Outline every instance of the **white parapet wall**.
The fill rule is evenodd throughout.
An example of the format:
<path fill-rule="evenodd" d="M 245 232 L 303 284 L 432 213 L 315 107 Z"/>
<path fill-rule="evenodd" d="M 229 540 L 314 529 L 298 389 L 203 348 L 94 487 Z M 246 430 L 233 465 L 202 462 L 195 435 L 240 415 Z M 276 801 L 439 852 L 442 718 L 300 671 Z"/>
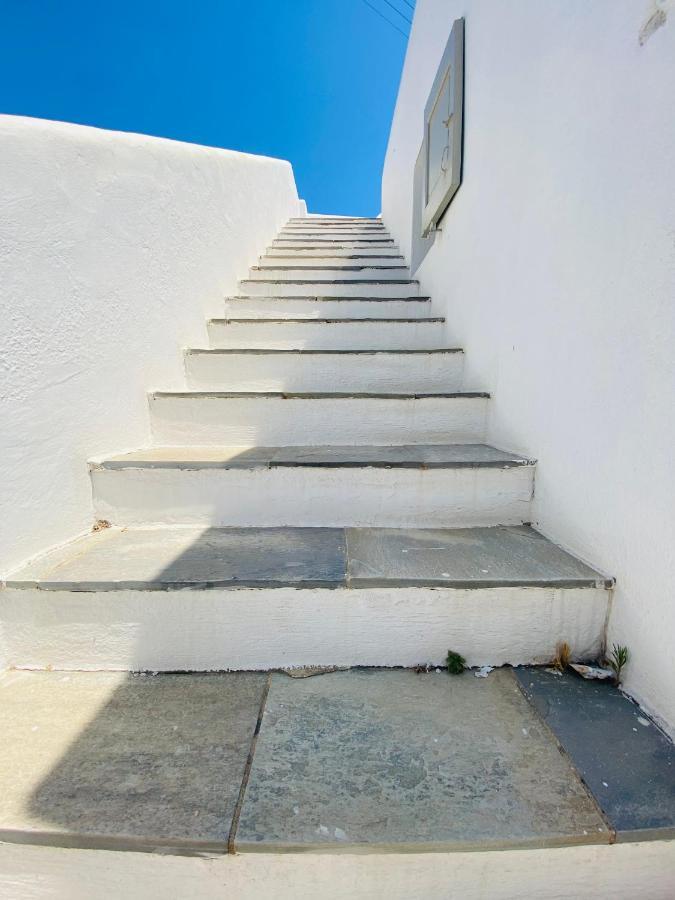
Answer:
<path fill-rule="evenodd" d="M 478 0 L 418 0 L 387 152 L 383 178 L 383 221 L 408 257 L 411 244 L 413 172 L 422 137 L 424 107 L 454 19 L 466 17 L 464 180 L 441 223 L 442 229 L 417 272 L 422 294 L 434 297 L 433 314 L 447 316 L 449 341 L 466 350 L 466 384 L 493 392 L 488 441 L 539 459 L 533 513 L 537 528 L 617 580 L 608 639 L 628 645 L 632 656 L 624 681 L 629 691 L 675 729 L 675 605 L 672 573 L 675 568 L 675 210 L 675 4 L 670 0 L 596 0 L 592 3 L 546 0 L 491 3 Z"/>
<path fill-rule="evenodd" d="M 236 285 L 289 217 L 304 214 L 289 162 L 151 137 L 26 118 L 0 115 L 0 284 L 2 311 L 0 334 L 0 400 L 3 408 L 0 432 L 0 575 L 32 555 L 91 527 L 92 511 L 87 459 L 95 454 L 148 443 L 147 389 L 184 386 L 182 347 L 206 344 L 206 318 L 223 315 L 225 293 L 236 293 Z"/>

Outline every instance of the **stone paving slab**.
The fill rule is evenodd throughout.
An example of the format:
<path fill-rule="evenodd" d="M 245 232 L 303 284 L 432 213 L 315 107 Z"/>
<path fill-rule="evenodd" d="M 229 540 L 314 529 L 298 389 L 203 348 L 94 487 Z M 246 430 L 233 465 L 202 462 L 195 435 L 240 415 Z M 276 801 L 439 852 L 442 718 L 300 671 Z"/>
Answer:
<path fill-rule="evenodd" d="M 527 526 L 498 526 L 482 528 L 435 529 L 391 529 L 373 528 L 347 529 L 347 546 L 350 583 L 355 587 L 386 583 L 442 585 L 457 587 L 511 586 L 533 584 L 544 587 L 576 587 L 609 586 L 607 579 Z"/>
<path fill-rule="evenodd" d="M 453 677 L 444 672 L 419 675 L 405 670 L 355 670 L 299 680 L 276 674 L 272 679 L 236 837 L 236 851 L 359 849 L 407 851 L 557 846 L 584 843 L 608 843 L 610 834 L 589 794 L 523 696 L 510 670 L 495 671 L 486 679 L 477 679 L 470 673 Z"/>
<path fill-rule="evenodd" d="M 132 676 L 118 673 L 68 673 L 6 672 L 0 676 L 0 839 L 67 846 L 139 850 L 177 848 L 177 852 L 225 852 L 266 681 L 262 674 Z"/>
<path fill-rule="evenodd" d="M 73 544 L 69 555 L 65 547 L 55 558 L 57 564 L 50 566 L 48 558 L 9 579 L 8 587 L 27 587 L 38 585 L 44 590 L 160 590 L 169 587 L 217 587 L 334 586 L 344 581 L 346 566 L 345 538 L 343 529 L 317 528 L 176 528 L 109 529 Z"/>
<path fill-rule="evenodd" d="M 527 696 L 553 731 L 582 777 L 592 791 L 617 835 L 617 840 L 660 839 L 675 839 L 675 746 L 640 709 L 612 685 L 585 680 L 570 673 L 558 676 L 538 668 L 518 668 L 516 675 Z"/>

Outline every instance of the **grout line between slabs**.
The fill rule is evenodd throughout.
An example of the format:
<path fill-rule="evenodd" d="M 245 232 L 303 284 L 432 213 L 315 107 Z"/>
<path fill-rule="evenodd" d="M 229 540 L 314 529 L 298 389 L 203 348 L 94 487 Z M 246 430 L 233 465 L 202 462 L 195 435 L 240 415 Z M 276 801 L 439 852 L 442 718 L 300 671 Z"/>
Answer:
<path fill-rule="evenodd" d="M 262 694 L 258 715 L 250 746 L 237 800 L 234 811 L 227 843 L 227 854 L 235 854 L 235 847 L 236 835 L 243 806 L 255 754 L 258 739 L 262 725 L 262 721 L 271 685 L 272 673 L 269 671 Z"/>

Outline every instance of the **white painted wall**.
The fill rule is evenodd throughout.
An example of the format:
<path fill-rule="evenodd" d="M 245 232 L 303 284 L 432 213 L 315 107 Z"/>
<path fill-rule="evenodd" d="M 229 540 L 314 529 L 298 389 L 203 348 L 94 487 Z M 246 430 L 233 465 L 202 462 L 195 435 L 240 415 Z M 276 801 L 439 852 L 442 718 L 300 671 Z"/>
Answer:
<path fill-rule="evenodd" d="M 157 900 L 184 900 L 188 896 L 202 900 L 294 900 L 319 897 L 329 900 L 403 900 L 428 896 L 444 900 L 562 900 L 606 900 L 637 896 L 642 900 L 673 900 L 673 841 L 648 841 L 551 849 L 436 853 L 243 853 L 202 858 L 152 853 L 120 852 L 0 843 L 0 896 L 17 900 Z"/>
<path fill-rule="evenodd" d="M 86 460 L 93 455 L 149 442 L 146 390 L 183 387 L 182 346 L 206 346 L 205 318 L 223 314 L 223 300 L 289 217 L 303 214 L 289 162 L 149 137 L 4 115 L 0 119 L 0 305 L 0 574 L 36 553 L 91 527 L 93 514 Z"/>
<path fill-rule="evenodd" d="M 675 729 L 675 588 L 675 37 L 674 0 L 510 0 L 418 0 L 386 157 L 383 180 L 383 220 L 409 253 L 413 168 L 421 141 L 423 108 L 454 18 L 466 17 L 466 70 L 464 180 L 442 224 L 442 232 L 418 271 L 422 292 L 433 296 L 435 312 L 448 315 L 448 338 L 466 349 L 466 386 L 493 391 L 488 436 L 495 445 L 538 457 L 534 518 L 541 531 L 618 579 L 609 638 L 629 645 L 632 655 L 625 686 Z"/>

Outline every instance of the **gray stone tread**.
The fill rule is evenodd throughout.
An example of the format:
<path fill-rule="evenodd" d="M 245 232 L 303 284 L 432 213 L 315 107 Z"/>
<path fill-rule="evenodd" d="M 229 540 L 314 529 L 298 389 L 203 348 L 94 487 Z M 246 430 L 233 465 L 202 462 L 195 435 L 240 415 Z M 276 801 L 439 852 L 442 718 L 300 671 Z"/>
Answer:
<path fill-rule="evenodd" d="M 379 446 L 360 445 L 352 446 L 222 447 L 152 447 L 104 458 L 91 464 L 91 468 L 118 469 L 128 468 L 213 469 L 242 468 L 270 468 L 291 466 L 344 468 L 363 467 L 398 468 L 499 468 L 534 465 L 535 460 L 516 454 L 508 453 L 486 445 L 474 444 Z"/>
<path fill-rule="evenodd" d="M 499 526 L 488 528 L 436 529 L 318 528 L 204 528 L 182 527 L 108 529 L 89 535 L 42 556 L 6 579 L 8 588 L 76 591 L 157 590 L 231 588 L 353 588 L 388 587 L 498 588 L 515 586 L 573 588 L 608 586 L 609 581 L 527 526 Z"/>
<path fill-rule="evenodd" d="M 375 278 L 371 279 L 326 279 L 322 280 L 314 279 L 258 279 L 254 280 L 246 279 L 242 279 L 240 284 L 293 284 L 310 285 L 314 284 L 321 285 L 381 285 L 404 284 L 409 285 L 418 284 L 418 281 L 409 279 L 388 279 L 379 281 Z"/>
<path fill-rule="evenodd" d="M 263 301 L 272 299 L 276 301 L 299 300 L 313 302 L 398 302 L 419 302 L 430 303 L 430 296 L 392 297 L 373 297 L 363 296 L 359 297 L 349 296 L 333 297 L 297 295 L 299 296 L 251 295 L 237 295 L 225 298 L 228 300 L 236 300 L 249 302 L 254 301 Z"/>
<path fill-rule="evenodd" d="M 351 271 L 376 270 L 401 270 L 406 271 L 408 267 L 404 265 L 384 265 L 380 264 L 368 265 L 339 265 L 341 266 L 322 264 L 324 265 L 309 265 L 299 261 L 297 264 L 285 265 L 276 265 L 272 264 L 263 266 L 256 266 L 252 267 L 252 271 L 265 271 L 272 270 L 276 271 L 295 270 L 305 270 L 309 271 L 318 270 Z"/>
<path fill-rule="evenodd" d="M 157 391 L 149 393 L 151 398 L 170 398 L 183 399 L 198 398 L 202 399 L 253 398 L 315 400 L 383 399 L 388 400 L 406 400 L 413 401 L 423 399 L 466 399 L 489 398 L 489 394 L 485 392 L 457 392 L 445 393 L 429 392 L 387 393 L 365 392 L 316 392 L 232 391 L 184 390 L 186 391 Z"/>
<path fill-rule="evenodd" d="M 360 355 L 377 355 L 388 354 L 400 356 L 405 355 L 430 355 L 464 353 L 462 348 L 446 348 L 402 349 L 334 349 L 330 348 L 316 349 L 294 348 L 186 348 L 186 354 L 193 355 L 221 355 L 244 354 L 260 355 L 279 354 L 312 355 L 341 355 L 345 356 Z"/>
<path fill-rule="evenodd" d="M 365 317 L 353 318 L 326 318 L 322 319 L 292 318 L 231 318 L 221 318 L 208 319 L 210 323 L 224 324 L 239 323 L 262 325 L 277 324 L 307 325 L 326 324 L 361 324 L 365 323 L 378 324 L 389 324 L 393 323 L 406 324 L 418 324 L 441 323 L 445 322 L 444 317 L 384 318 Z"/>

